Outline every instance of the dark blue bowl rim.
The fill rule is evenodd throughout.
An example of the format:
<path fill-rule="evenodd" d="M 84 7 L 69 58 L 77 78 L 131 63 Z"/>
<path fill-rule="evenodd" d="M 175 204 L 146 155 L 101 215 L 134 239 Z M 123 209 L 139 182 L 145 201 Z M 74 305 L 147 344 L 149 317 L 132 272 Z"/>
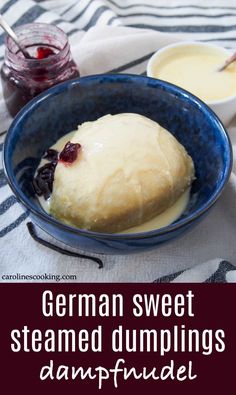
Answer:
<path fill-rule="evenodd" d="M 189 92 L 175 85 L 162 80 L 149 77 L 132 74 L 95 74 L 63 82 L 50 88 L 33 99 L 20 110 L 10 126 L 5 139 L 3 150 L 3 166 L 6 177 L 10 187 L 17 198 L 29 212 L 42 220 L 71 233 L 92 238 L 120 240 L 141 239 L 157 236 L 174 232 L 199 218 L 203 215 L 215 204 L 222 192 L 231 174 L 233 158 L 231 142 L 228 134 L 223 125 L 215 113 L 203 102 L 198 98 Z M 31 206 L 31 201 L 26 197 L 18 186 L 11 167 L 8 154 L 10 146 L 10 140 L 15 128 L 23 121 L 24 116 L 40 104 L 40 102 L 66 89 L 70 85 L 78 84 L 80 85 L 95 81 L 104 80 L 114 80 L 124 82 L 128 81 L 140 81 L 157 86 L 162 89 L 183 97 L 189 99 L 215 122 L 224 140 L 227 151 L 227 161 L 225 164 L 224 171 L 221 182 L 218 188 L 208 201 L 199 208 L 193 213 L 188 216 L 162 228 L 145 232 L 125 234 L 114 234 L 110 233 L 94 232 L 87 230 L 73 227 L 65 224 L 57 220 L 45 212 L 40 211 Z"/>

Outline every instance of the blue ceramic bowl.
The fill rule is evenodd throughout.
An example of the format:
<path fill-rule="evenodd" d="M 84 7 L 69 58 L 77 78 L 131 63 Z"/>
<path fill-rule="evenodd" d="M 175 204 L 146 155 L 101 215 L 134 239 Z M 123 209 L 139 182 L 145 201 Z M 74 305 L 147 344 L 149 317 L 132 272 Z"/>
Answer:
<path fill-rule="evenodd" d="M 8 181 L 14 193 L 23 206 L 30 211 L 33 222 L 57 239 L 71 246 L 94 252 L 113 254 L 133 253 L 149 249 L 180 235 L 198 222 L 204 216 L 217 200 L 229 177 L 232 164 L 232 155 L 230 142 L 226 132 L 218 118 L 205 104 L 189 93 L 171 84 L 156 79 L 140 76 L 119 74 L 121 75 L 101 75 L 85 77 L 63 83 L 52 88 L 37 97 L 24 107 L 13 122 L 8 132 L 4 147 L 4 166 Z M 192 157 L 195 164 L 197 178 L 192 187 L 190 200 L 187 208 L 181 217 L 174 223 L 164 228 L 143 233 L 123 235 L 99 233 L 92 232 L 68 226 L 51 217 L 39 206 L 32 187 L 32 179 L 41 157 L 47 148 L 53 144 L 63 135 L 75 129 L 77 125 L 85 121 L 91 121 L 106 114 L 114 114 L 122 112 L 132 112 L 141 114 L 156 121 L 171 132 L 185 147 Z"/>

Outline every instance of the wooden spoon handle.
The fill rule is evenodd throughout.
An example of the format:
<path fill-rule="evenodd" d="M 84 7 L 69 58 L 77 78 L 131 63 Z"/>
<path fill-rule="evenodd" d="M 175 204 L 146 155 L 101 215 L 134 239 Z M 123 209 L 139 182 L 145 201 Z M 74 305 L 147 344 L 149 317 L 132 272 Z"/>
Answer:
<path fill-rule="evenodd" d="M 218 68 L 218 71 L 222 71 L 226 69 L 225 68 L 229 66 L 229 65 L 235 61 L 236 61 L 236 53 L 235 53 L 229 58 L 228 58 L 222 66 Z"/>

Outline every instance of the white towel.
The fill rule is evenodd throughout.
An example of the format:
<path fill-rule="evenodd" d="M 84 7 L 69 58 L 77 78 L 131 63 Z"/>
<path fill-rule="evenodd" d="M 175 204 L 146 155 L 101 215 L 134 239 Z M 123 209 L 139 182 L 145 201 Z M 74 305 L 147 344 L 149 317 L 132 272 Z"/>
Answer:
<path fill-rule="evenodd" d="M 113 72 L 145 73 L 147 61 L 153 52 L 167 44 L 188 38 L 215 42 L 230 48 L 234 47 L 236 40 L 236 1 L 214 1 L 208 0 L 200 1 L 186 0 L 176 1 L 152 0 L 145 1 L 135 0 L 82 0 L 78 2 L 74 0 L 46 1 L 16 0 L 1 0 L 0 5 L 3 15 L 13 27 L 23 23 L 37 21 L 55 23 L 64 29 L 69 35 L 73 56 L 79 67 L 82 76 L 96 73 Z M 99 270 L 95 263 L 82 259 L 65 256 L 35 242 L 28 233 L 26 223 L 29 219 L 12 194 L 3 175 L 2 164 L 0 166 L 0 248 L 1 255 L 0 270 L 0 281 L 26 281 L 24 275 L 29 275 L 28 281 L 63 281 L 86 282 L 154 282 L 181 281 L 185 282 L 224 281 L 235 282 L 236 248 L 235 238 L 236 224 L 236 162 L 229 182 L 222 196 L 208 216 L 195 228 L 180 239 L 175 240 L 150 252 L 126 256 L 103 256 L 104 268 Z M 11 121 L 7 114 L 0 91 L 0 132 L 4 131 L 9 125 Z M 230 126 L 229 131 L 234 149 L 236 149 L 236 122 Z M 37 229 L 39 236 L 56 245 L 69 249 Z M 0 61 L 4 55 L 3 36 L 0 31 Z M 0 141 L 0 151 L 5 137 L 3 132 Z"/>

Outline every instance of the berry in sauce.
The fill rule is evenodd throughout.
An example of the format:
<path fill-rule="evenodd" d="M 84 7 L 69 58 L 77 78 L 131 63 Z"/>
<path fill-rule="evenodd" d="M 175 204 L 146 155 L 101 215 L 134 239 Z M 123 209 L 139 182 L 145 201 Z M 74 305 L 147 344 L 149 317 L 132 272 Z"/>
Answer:
<path fill-rule="evenodd" d="M 44 59 L 49 57 L 55 54 L 55 53 L 52 48 L 48 47 L 41 46 L 37 48 L 36 55 L 36 59 Z"/>
<path fill-rule="evenodd" d="M 54 149 L 50 148 L 46 151 L 46 152 L 44 156 L 43 155 L 43 159 L 46 159 L 50 161 L 57 161 L 58 159 L 58 151 Z"/>
<path fill-rule="evenodd" d="M 55 161 L 47 163 L 38 169 L 37 174 L 33 181 L 33 184 L 35 192 L 38 196 L 44 196 L 45 200 L 47 200 L 50 196 L 52 192 L 54 178 L 54 174 L 57 163 L 57 161 Z"/>
<path fill-rule="evenodd" d="M 68 163 L 70 164 L 74 162 L 77 158 L 79 150 L 81 149 L 81 145 L 78 143 L 73 144 L 75 143 L 68 142 L 65 146 L 64 148 L 59 155 L 59 160 L 62 162 Z"/>

